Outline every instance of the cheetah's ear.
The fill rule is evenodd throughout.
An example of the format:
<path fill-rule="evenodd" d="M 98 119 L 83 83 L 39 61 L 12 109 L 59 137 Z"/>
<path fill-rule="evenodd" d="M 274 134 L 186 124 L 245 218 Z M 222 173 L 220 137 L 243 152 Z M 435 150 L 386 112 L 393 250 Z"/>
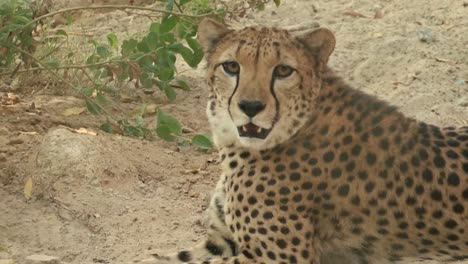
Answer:
<path fill-rule="evenodd" d="M 198 39 L 201 45 L 206 52 L 210 51 L 222 37 L 231 31 L 224 25 L 214 20 L 209 18 L 204 18 L 200 23 L 198 27 Z"/>
<path fill-rule="evenodd" d="M 335 47 L 336 41 L 333 33 L 329 30 L 325 28 L 320 28 L 315 30 L 307 32 L 297 37 L 309 50 L 315 57 L 318 63 L 320 68 L 324 68 L 327 63 L 329 58 Z"/>

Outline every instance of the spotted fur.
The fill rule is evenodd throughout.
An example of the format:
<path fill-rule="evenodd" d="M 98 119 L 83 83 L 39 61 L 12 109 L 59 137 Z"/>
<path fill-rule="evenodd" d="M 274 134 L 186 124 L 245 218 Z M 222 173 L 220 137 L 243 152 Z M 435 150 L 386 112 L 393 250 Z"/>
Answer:
<path fill-rule="evenodd" d="M 266 263 L 311 263 L 315 264 L 362 263 L 402 263 L 415 260 L 451 261 L 468 259 L 468 127 L 454 128 L 442 128 L 406 117 L 394 107 L 350 87 L 326 65 L 335 43 L 331 31 L 321 29 L 296 37 L 286 31 L 261 27 L 232 31 L 211 20 L 203 20 L 199 30 L 200 41 L 206 50 L 208 67 L 207 78 L 211 91 L 207 111 L 214 137 L 220 153 L 223 174 L 217 185 L 210 207 L 210 225 L 206 241 L 193 249 L 164 257 L 156 257 L 149 263 L 178 263 L 182 262 L 223 264 Z M 250 104 L 256 115 L 250 116 L 240 106 L 243 99 L 263 103 L 262 109 Z M 278 65 L 291 67 L 294 72 L 287 76 L 277 73 Z M 246 127 L 248 136 L 241 137 L 239 133 Z M 282 68 L 280 73 L 289 73 L 288 68 Z M 259 137 L 269 131 L 265 139 Z"/>

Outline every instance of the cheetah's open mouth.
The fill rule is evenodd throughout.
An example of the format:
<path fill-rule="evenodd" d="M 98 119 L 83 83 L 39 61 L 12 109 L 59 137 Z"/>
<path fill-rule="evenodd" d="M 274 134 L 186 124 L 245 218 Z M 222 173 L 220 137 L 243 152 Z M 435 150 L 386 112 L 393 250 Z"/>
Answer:
<path fill-rule="evenodd" d="M 252 137 L 256 138 L 265 139 L 271 131 L 273 129 L 268 129 L 262 128 L 252 123 L 248 123 L 248 124 L 237 127 L 239 135 L 242 137 Z"/>

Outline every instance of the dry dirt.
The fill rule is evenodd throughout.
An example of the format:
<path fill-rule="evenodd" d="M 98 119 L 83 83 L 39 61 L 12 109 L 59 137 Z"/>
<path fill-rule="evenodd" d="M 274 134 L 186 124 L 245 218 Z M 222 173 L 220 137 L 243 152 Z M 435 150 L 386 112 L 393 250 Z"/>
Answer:
<path fill-rule="evenodd" d="M 217 153 L 202 153 L 192 149 L 179 148 L 173 144 L 156 140 L 152 142 L 101 133 L 96 136 L 73 132 L 79 128 L 95 129 L 101 121 L 85 113 L 77 116 L 62 116 L 63 110 L 84 104 L 80 99 L 51 92 L 39 82 L 32 87 L 21 87 L 13 91 L 22 101 L 12 106 L 0 106 L 0 259 L 14 259 L 16 263 L 23 263 L 25 257 L 34 254 L 56 255 L 66 263 L 118 263 L 137 258 L 143 258 L 151 253 L 167 253 L 194 244 L 204 236 L 203 212 L 218 176 L 218 170 L 213 161 Z M 379 1 L 363 0 L 307 1 L 284 1 L 279 9 L 269 4 L 264 12 L 250 14 L 239 22 L 245 25 L 254 23 L 284 27 L 301 25 L 315 21 L 335 32 L 338 46 L 329 63 L 354 86 L 395 104 L 407 115 L 438 125 L 468 125 L 468 3 L 458 0 L 383 0 Z M 190 81 L 193 89 L 189 92 L 180 92 L 177 101 L 169 103 L 157 96 L 148 99 L 177 115 L 184 125 L 195 131 L 207 130 L 207 123 L 204 113 L 206 91 L 202 70 L 188 70 L 183 73 Z M 102 13 L 83 12 L 77 19 L 78 28 L 96 36 L 105 34 L 111 30 L 122 36 L 140 31 L 148 26 L 150 20 L 119 11 Z M 33 197 L 28 203 L 22 193 L 27 177 L 33 178 Z M 121 104 L 123 109 L 132 109 L 136 103 Z M 9 87 L 1 85 L 2 92 L 11 91 Z M 68 6 L 67 1 L 61 1 L 62 6 Z M 29 107 L 34 101 L 35 109 Z M 31 90 L 42 92 L 32 94 Z"/>

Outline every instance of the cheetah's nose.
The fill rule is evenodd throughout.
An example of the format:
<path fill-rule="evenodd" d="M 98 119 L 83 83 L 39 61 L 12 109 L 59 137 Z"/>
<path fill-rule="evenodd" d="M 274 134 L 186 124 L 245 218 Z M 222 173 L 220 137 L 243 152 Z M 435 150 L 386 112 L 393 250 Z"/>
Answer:
<path fill-rule="evenodd" d="M 260 101 L 256 100 L 241 100 L 238 104 L 239 108 L 249 117 L 252 118 L 256 115 L 263 110 L 264 110 L 266 105 Z"/>

